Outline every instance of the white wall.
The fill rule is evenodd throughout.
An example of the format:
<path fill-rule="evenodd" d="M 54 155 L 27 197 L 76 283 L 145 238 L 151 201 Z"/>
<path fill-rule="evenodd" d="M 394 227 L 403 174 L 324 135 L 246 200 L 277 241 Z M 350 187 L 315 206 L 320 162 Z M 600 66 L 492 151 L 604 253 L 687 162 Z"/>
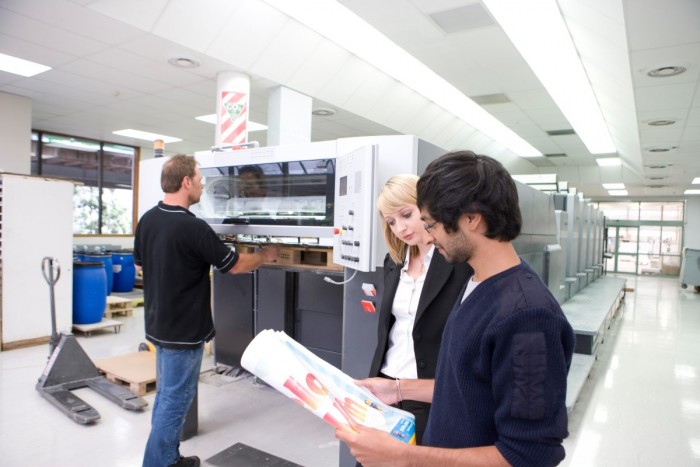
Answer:
<path fill-rule="evenodd" d="M 700 197 L 692 197 L 687 199 L 686 204 L 684 238 L 684 246 L 693 249 L 700 249 Z"/>
<path fill-rule="evenodd" d="M 56 327 L 60 331 L 70 331 L 72 324 L 72 211 L 73 183 L 59 180 L 46 180 L 41 178 L 9 175 L 2 175 L 3 189 L 2 200 L 3 218 L 10 220 L 2 224 L 2 340 L 4 344 L 34 339 L 51 335 L 50 287 L 42 276 L 42 262 L 44 257 L 56 257 L 61 267 L 60 277 L 55 286 Z"/>
<path fill-rule="evenodd" d="M 31 99 L 6 93 L 0 93 L 0 172 L 4 172 L 20 174 L 30 174 L 31 168 L 31 160 L 30 156 L 31 146 Z"/>

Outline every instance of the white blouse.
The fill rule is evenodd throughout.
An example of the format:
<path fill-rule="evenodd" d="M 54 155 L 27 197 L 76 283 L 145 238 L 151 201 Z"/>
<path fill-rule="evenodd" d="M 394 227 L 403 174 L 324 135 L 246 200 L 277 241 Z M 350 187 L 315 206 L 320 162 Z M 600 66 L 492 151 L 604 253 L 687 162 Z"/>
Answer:
<path fill-rule="evenodd" d="M 413 379 L 417 378 L 417 370 L 412 333 L 419 301 L 427 273 L 434 251 L 433 246 L 423 259 L 423 267 L 419 277 L 415 280 L 407 273 L 410 251 L 407 254 L 406 260 L 401 271 L 399 282 L 393 302 L 392 311 L 395 321 L 389 333 L 388 349 L 386 353 L 381 371 L 388 376 L 396 378 L 408 378 Z"/>

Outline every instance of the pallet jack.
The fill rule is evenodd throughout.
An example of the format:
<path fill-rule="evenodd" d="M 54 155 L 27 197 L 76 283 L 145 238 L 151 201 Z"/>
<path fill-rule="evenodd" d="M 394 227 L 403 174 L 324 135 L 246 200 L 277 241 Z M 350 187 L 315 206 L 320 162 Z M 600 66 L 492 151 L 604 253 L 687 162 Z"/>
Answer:
<path fill-rule="evenodd" d="M 42 261 L 42 273 L 50 288 L 50 297 L 52 328 L 48 362 L 35 387 L 39 394 L 76 422 L 82 424 L 92 424 L 101 417 L 94 408 L 72 393 L 71 390 L 88 387 L 120 406 L 128 410 L 140 411 L 149 403 L 125 388 L 106 379 L 100 372 L 71 333 L 57 333 L 56 328 L 56 319 L 54 293 L 54 286 L 60 277 L 60 266 L 57 258 L 45 257 Z"/>

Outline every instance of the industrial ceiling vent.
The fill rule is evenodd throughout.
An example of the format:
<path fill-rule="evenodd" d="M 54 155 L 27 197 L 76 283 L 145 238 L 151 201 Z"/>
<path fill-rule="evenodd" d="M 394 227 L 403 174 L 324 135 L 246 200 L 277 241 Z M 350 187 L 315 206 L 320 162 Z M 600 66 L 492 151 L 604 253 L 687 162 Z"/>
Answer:
<path fill-rule="evenodd" d="M 555 130 L 547 131 L 548 136 L 561 136 L 574 135 L 577 133 L 572 129 L 561 129 L 559 130 Z"/>

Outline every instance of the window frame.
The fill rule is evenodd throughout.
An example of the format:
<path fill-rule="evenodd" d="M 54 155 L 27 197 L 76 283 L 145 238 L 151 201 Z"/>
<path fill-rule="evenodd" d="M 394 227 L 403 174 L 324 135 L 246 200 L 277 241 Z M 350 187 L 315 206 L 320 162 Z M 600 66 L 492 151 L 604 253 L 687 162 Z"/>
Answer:
<path fill-rule="evenodd" d="M 57 132 L 32 129 L 31 133 L 32 143 L 36 143 L 36 153 L 32 152 L 31 156 L 36 158 L 36 173 L 33 166 L 29 172 L 34 175 L 66 180 L 83 185 L 83 182 L 66 176 L 54 175 L 44 175 L 43 158 L 44 149 L 43 136 L 54 136 L 64 138 L 74 138 L 78 140 L 94 143 L 99 146 L 97 153 L 97 173 L 98 205 L 97 209 L 98 215 L 97 233 L 73 233 L 74 237 L 129 237 L 134 236 L 138 217 L 137 207 L 139 167 L 141 147 L 107 141 L 102 141 L 87 137 L 63 134 Z M 119 146 L 133 149 L 133 163 L 131 177 L 132 181 L 131 224 L 131 232 L 122 234 L 112 233 L 102 233 L 104 225 L 103 210 L 104 171 L 105 157 L 105 146 Z M 36 141 L 32 140 L 36 135 Z"/>

